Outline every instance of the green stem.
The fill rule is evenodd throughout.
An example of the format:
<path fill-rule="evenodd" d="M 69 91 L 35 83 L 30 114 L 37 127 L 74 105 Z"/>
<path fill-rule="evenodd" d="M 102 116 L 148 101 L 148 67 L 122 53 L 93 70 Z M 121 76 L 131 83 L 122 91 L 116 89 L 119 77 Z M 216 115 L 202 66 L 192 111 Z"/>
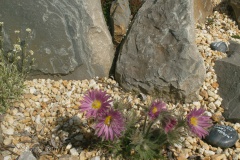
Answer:
<path fill-rule="evenodd" d="M 149 126 L 145 135 L 145 137 L 147 137 L 151 128 L 154 123 L 155 122 L 151 122 Z"/>
<path fill-rule="evenodd" d="M 143 129 L 143 133 L 144 135 L 146 125 L 147 117 L 147 115 L 145 115 L 144 124 Z"/>

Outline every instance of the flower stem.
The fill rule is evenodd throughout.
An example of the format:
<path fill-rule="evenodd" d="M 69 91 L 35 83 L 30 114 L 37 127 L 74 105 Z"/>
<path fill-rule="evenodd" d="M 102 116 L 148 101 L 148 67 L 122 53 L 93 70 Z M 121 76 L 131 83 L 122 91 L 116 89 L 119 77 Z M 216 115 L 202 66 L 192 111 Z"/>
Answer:
<path fill-rule="evenodd" d="M 146 126 L 147 116 L 146 114 L 145 116 L 143 129 L 143 134 L 144 134 Z"/>
<path fill-rule="evenodd" d="M 154 121 L 150 123 L 146 133 L 145 136 L 146 137 L 147 137 L 151 128 L 154 123 Z"/>

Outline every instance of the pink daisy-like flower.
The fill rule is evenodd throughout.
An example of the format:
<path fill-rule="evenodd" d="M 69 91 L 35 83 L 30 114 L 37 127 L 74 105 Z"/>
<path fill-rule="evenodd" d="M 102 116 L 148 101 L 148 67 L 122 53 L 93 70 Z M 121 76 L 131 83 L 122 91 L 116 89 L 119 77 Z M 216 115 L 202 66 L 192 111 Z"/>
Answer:
<path fill-rule="evenodd" d="M 120 137 L 122 132 L 124 129 L 124 121 L 122 116 L 120 112 L 110 109 L 108 113 L 103 114 L 98 118 L 98 122 L 95 128 L 95 134 L 99 137 L 101 137 L 106 140 L 114 140 L 115 137 Z"/>
<path fill-rule="evenodd" d="M 212 122 L 209 116 L 204 115 L 202 114 L 206 111 L 204 109 L 200 108 L 200 109 L 196 110 L 198 109 L 193 109 L 187 116 L 187 123 L 190 128 L 191 131 L 198 136 L 198 137 L 203 138 L 207 135 L 208 135 L 207 127 L 208 128 L 212 126 Z"/>
<path fill-rule="evenodd" d="M 166 108 L 166 104 L 164 102 L 157 100 L 153 102 L 152 102 L 149 113 L 148 114 L 151 119 L 155 119 L 159 116 L 160 112 L 167 110 Z"/>
<path fill-rule="evenodd" d="M 107 111 L 109 106 L 112 101 L 112 100 L 108 99 L 111 97 L 105 93 L 107 92 L 105 92 L 98 90 L 91 90 L 86 94 L 81 102 L 80 109 L 82 112 L 86 111 L 86 116 L 87 118 L 92 117 L 96 118 L 99 113 L 102 113 Z"/>
<path fill-rule="evenodd" d="M 173 129 L 176 125 L 177 124 L 177 120 L 173 117 L 171 116 L 167 116 L 169 117 L 164 117 L 162 121 L 162 125 L 164 129 L 165 133 L 167 133 L 172 130 L 173 130 Z"/>

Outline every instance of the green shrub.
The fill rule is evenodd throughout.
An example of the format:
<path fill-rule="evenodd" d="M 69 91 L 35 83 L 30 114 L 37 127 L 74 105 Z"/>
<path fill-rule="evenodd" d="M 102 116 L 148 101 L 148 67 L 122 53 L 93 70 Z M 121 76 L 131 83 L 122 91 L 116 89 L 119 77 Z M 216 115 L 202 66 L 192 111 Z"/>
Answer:
<path fill-rule="evenodd" d="M 29 50 L 28 49 L 28 43 L 27 45 L 28 38 L 25 39 L 27 40 L 21 40 L 18 35 L 20 31 L 14 31 L 17 35 L 17 40 L 16 44 L 13 45 L 13 49 L 9 52 L 5 52 L 3 48 L 3 24 L 4 23 L 0 22 L 0 112 L 4 112 L 11 106 L 13 102 L 20 98 L 23 92 L 25 85 L 24 87 L 24 82 L 31 68 L 34 60 L 29 57 L 33 54 L 33 51 Z M 28 33 L 29 36 L 31 31 L 30 29 L 26 29 L 26 30 L 29 34 Z"/>

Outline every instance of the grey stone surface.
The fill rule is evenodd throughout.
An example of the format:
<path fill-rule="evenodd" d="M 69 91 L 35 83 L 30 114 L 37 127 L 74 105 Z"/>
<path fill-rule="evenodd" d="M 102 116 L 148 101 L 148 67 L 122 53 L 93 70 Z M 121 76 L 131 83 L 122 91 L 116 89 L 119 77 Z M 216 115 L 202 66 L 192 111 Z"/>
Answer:
<path fill-rule="evenodd" d="M 236 20 L 238 24 L 238 28 L 240 29 L 240 1 L 238 0 L 228 0 L 229 5 L 232 7 Z"/>
<path fill-rule="evenodd" d="M 210 0 L 194 0 L 194 18 L 196 22 L 204 23 L 206 19 L 206 17 L 212 15 L 213 13 L 213 8 L 212 1 Z"/>
<path fill-rule="evenodd" d="M 38 160 L 33 156 L 32 152 L 28 151 L 23 152 L 19 157 L 18 160 Z"/>
<path fill-rule="evenodd" d="M 135 91 L 150 94 L 156 94 L 164 100 L 167 101 L 184 101 L 188 102 L 196 100 L 196 94 L 198 91 L 204 80 L 205 70 L 203 59 L 196 49 L 195 40 L 193 12 L 193 5 L 191 0 L 181 0 L 177 1 L 173 0 L 164 1 L 148 0 L 143 4 L 135 18 L 132 26 L 121 48 L 117 62 L 115 75 L 116 79 L 124 89 L 131 91 Z"/>
<path fill-rule="evenodd" d="M 226 53 L 230 56 L 216 61 L 215 64 L 214 68 L 217 75 L 217 79 L 219 84 L 219 94 L 223 99 L 222 103 L 222 107 L 225 109 L 223 114 L 226 120 L 236 122 L 240 122 L 240 44 L 237 43 L 230 40 L 229 51 Z"/>
<path fill-rule="evenodd" d="M 33 58 L 36 58 L 35 69 L 37 71 L 48 74 L 69 74 L 74 79 L 83 79 L 98 76 L 108 76 L 114 54 L 112 39 L 105 22 L 101 7 L 100 0 L 92 0 L 82 1 L 76 0 L 66 1 L 44 0 L 33 1 L 29 0 L 13 1 L 15 0 L 9 0 L 5 1 L 0 1 L 0 20 L 4 22 L 5 51 L 7 50 L 15 38 L 14 31 L 17 29 L 21 31 L 20 35 L 23 39 L 25 36 L 25 28 L 32 28 L 32 38 L 29 46 L 35 53 Z"/>
<path fill-rule="evenodd" d="M 214 42 L 210 44 L 210 48 L 213 50 L 216 50 L 221 52 L 226 53 L 228 49 L 228 47 L 226 43 L 222 41 L 218 41 L 220 42 Z"/>
<path fill-rule="evenodd" d="M 217 147 L 223 148 L 227 148 L 231 147 L 235 144 L 238 139 L 238 135 L 237 131 L 233 128 L 229 126 L 221 125 L 214 125 L 209 132 L 209 135 L 205 137 L 205 140 L 211 145 Z"/>
<path fill-rule="evenodd" d="M 127 0 L 117 0 L 113 1 L 110 9 L 111 21 L 111 27 L 112 31 L 111 31 L 113 36 L 114 42 L 117 44 L 119 44 L 126 33 L 130 22 L 131 14 L 130 8 L 129 5 L 129 1 Z"/>

